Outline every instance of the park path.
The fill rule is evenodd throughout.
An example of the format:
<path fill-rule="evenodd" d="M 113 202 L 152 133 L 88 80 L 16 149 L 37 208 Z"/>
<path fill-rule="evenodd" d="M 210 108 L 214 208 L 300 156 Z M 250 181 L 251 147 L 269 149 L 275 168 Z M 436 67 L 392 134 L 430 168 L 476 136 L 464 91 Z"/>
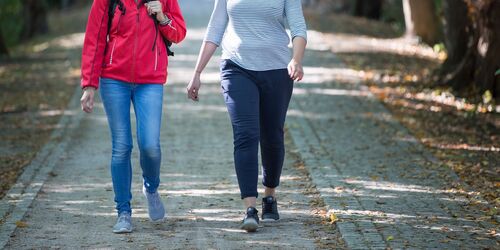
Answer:
<path fill-rule="evenodd" d="M 214 58 L 207 69 L 200 103 L 194 103 L 186 98 L 185 88 L 191 74 L 213 3 L 209 1 L 180 1 L 190 28 L 187 39 L 180 46 L 174 46 L 176 54 L 171 60 L 169 67 L 169 80 L 165 88 L 163 125 L 161 133 L 163 154 L 160 192 L 166 205 L 168 220 L 162 224 L 153 224 L 148 220 L 146 203 L 141 191 L 141 177 L 136 144 L 133 156 L 133 215 L 134 233 L 125 235 L 112 234 L 111 228 L 116 218 L 109 167 L 111 148 L 107 123 L 101 101 L 97 100 L 94 113 L 87 115 L 82 114 L 78 106 L 78 89 L 60 126 L 66 128 L 57 131 L 53 139 L 20 179 L 18 185 L 8 194 L 2 207 L 6 214 L 0 238 L 7 249 L 51 248 L 184 249 L 243 249 L 250 245 L 260 248 L 276 248 L 309 249 L 317 248 L 322 241 L 317 239 L 324 232 L 332 237 L 326 230 L 333 230 L 334 226 L 327 224 L 323 226 L 321 213 L 310 205 L 315 198 L 313 192 L 307 191 L 308 180 L 297 166 L 297 160 L 291 153 L 286 161 L 286 168 L 279 198 L 282 221 L 270 224 L 262 223 L 258 233 L 249 234 L 238 229 L 244 210 L 240 198 L 233 165 L 232 130 L 220 90 L 218 75 L 218 58 Z M 322 242 L 332 242 L 331 238 Z"/>
<path fill-rule="evenodd" d="M 127 235 L 115 235 L 110 232 L 115 219 L 112 186 L 108 167 L 111 148 L 106 120 L 100 100 L 93 115 L 83 115 L 79 110 L 77 92 L 51 141 L 39 154 L 0 205 L 0 245 L 10 249 L 42 248 L 215 249 L 243 249 L 250 245 L 261 248 L 304 249 L 349 247 L 353 249 L 418 248 L 469 249 L 498 247 L 497 238 L 491 237 L 492 223 L 480 220 L 481 214 L 462 196 L 453 192 L 447 184 L 454 175 L 439 167 L 439 163 L 411 136 L 361 84 L 357 72 L 346 68 L 330 50 L 329 42 L 319 33 L 310 31 L 309 46 L 305 63 L 307 76 L 301 84 L 296 85 L 287 123 L 287 138 L 288 152 L 279 199 L 283 219 L 277 223 L 262 225 L 258 233 L 248 234 L 237 229 L 242 213 L 238 189 L 232 163 L 232 142 L 230 125 L 218 84 L 218 59 L 214 58 L 203 77 L 204 83 L 199 104 L 186 100 L 185 86 L 190 77 L 212 5 L 212 0 L 185 0 L 180 2 L 190 28 L 187 40 L 175 48 L 176 55 L 169 66 L 169 82 L 165 88 L 162 140 L 163 158 L 160 192 L 167 207 L 168 221 L 160 225 L 148 222 L 145 201 L 141 194 L 141 181 L 136 146 L 134 150 L 133 217 L 135 232 Z M 325 221 L 325 208 L 337 216 L 336 228 Z"/>

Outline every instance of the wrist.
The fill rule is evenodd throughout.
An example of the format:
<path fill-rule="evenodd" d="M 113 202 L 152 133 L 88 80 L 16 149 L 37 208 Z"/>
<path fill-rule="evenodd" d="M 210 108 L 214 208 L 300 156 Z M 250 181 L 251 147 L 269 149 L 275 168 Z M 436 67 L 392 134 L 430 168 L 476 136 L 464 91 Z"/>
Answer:
<path fill-rule="evenodd" d="M 94 91 L 97 89 L 95 87 L 91 86 L 86 86 L 88 87 L 84 87 L 83 90 L 84 92 L 88 90 L 90 91 Z"/>
<path fill-rule="evenodd" d="M 164 13 L 160 13 L 162 14 L 158 15 L 158 21 L 160 24 L 161 25 L 168 25 L 171 21 Z"/>
<path fill-rule="evenodd" d="M 161 19 L 159 21 L 161 22 L 166 20 L 167 19 L 164 13 L 160 13 L 159 18 Z"/>

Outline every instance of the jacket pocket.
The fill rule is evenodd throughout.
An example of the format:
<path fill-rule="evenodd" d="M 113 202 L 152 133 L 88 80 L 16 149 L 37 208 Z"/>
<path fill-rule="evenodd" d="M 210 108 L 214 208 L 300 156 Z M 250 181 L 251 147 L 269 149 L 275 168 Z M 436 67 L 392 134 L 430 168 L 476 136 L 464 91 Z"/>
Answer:
<path fill-rule="evenodd" d="M 116 39 L 117 41 L 116 37 L 113 41 L 111 49 L 109 61 L 109 65 L 112 65 L 113 61 L 113 56 L 115 51 L 116 43 Z"/>

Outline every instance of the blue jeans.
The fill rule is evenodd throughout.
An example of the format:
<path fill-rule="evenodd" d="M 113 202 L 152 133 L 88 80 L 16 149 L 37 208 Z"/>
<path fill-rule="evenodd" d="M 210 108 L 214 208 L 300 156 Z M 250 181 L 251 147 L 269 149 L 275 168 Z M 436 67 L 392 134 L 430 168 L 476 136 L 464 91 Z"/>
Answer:
<path fill-rule="evenodd" d="M 134 84 L 106 78 L 100 79 L 100 93 L 111 131 L 112 145 L 111 172 L 117 212 L 131 212 L 131 207 L 130 202 L 132 197 L 131 190 L 132 173 L 131 158 L 132 146 L 133 148 L 130 114 L 130 107 L 133 103 L 137 124 L 137 129 L 136 133 L 140 152 L 140 163 L 143 174 L 144 185 L 149 193 L 156 192 L 160 182 L 159 174 L 161 162 L 160 133 L 162 111 L 163 95 L 163 85 L 159 84 Z"/>
<path fill-rule="evenodd" d="M 272 189 L 279 185 L 285 155 L 284 138 L 284 125 L 287 111 L 293 89 L 293 82 L 289 76 L 287 69 L 283 69 L 264 71 L 253 71 L 245 69 L 228 60 L 222 60 L 221 65 L 221 84 L 226 105 L 232 122 L 234 143 L 234 159 L 236 172 L 242 199 L 248 197 L 258 197 L 257 187 L 258 179 L 258 148 L 260 142 L 263 171 L 263 185 Z"/>

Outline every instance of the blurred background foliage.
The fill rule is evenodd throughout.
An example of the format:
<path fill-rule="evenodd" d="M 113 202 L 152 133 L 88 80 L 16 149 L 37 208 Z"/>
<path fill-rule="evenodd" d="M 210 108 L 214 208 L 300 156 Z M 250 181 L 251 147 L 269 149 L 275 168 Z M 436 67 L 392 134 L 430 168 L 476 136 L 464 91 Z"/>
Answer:
<path fill-rule="evenodd" d="M 447 56 L 439 70 L 433 75 L 433 80 L 437 85 L 450 87 L 461 95 L 471 97 L 482 97 L 486 94 L 492 96 L 492 101 L 500 98 L 500 75 L 495 73 L 500 69 L 500 30 L 500 1 L 496 0 L 302 0 L 306 8 L 314 9 L 321 14 L 339 13 L 388 23 L 396 31 L 398 36 L 403 36 L 428 45 L 439 51 L 445 52 Z M 9 48 L 40 34 L 48 33 L 50 28 L 47 19 L 47 13 L 52 9 L 66 9 L 75 5 L 87 5 L 92 1 L 86 0 L 1 0 L 0 5 L 0 55 L 8 55 Z M 324 25 L 337 25 L 326 21 Z M 374 36 L 381 32 L 374 31 Z"/>
<path fill-rule="evenodd" d="M 22 26 L 23 21 L 20 14 L 21 13 L 22 5 L 19 0 L 2 0 L 0 3 L 0 30 L 3 32 L 0 36 L 4 38 L 4 42 L 8 48 L 16 44 L 19 40 L 21 32 Z"/>

